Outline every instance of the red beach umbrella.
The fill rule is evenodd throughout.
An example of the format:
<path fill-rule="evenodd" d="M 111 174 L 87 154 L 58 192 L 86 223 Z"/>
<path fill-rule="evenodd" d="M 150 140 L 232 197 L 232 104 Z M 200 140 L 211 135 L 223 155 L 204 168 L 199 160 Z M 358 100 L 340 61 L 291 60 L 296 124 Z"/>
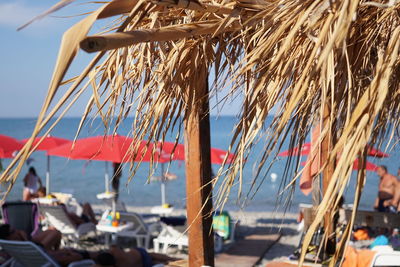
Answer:
<path fill-rule="evenodd" d="M 184 161 L 185 159 L 184 145 L 182 144 L 176 144 L 172 142 L 164 142 L 163 144 L 159 143 L 157 145 L 158 149 L 161 151 L 160 158 L 162 158 L 162 160 L 168 159 L 168 161 L 172 155 L 172 160 L 180 160 Z M 228 151 L 223 150 L 216 148 L 211 148 L 211 163 L 214 164 L 222 164 L 226 155 L 229 154 L 228 155 L 227 162 L 228 163 L 232 162 L 234 159 L 235 155 L 231 153 L 228 154 L 228 153 Z"/>
<path fill-rule="evenodd" d="M 2 152 L 0 152 L 0 158 L 12 158 L 14 152 L 20 150 L 23 146 L 17 139 L 4 135 L 0 135 L 0 150 L 1 148 Z"/>
<path fill-rule="evenodd" d="M 384 152 L 370 146 L 367 146 L 368 150 L 368 156 L 370 156 L 380 158 L 385 158 L 389 157 L 389 154 L 385 153 Z"/>
<path fill-rule="evenodd" d="M 59 146 L 72 143 L 72 141 L 67 139 L 51 136 L 46 136 L 36 149 L 36 150 L 47 151 L 54 148 L 59 147 Z M 50 191 L 51 193 L 50 186 L 50 155 L 47 155 L 47 159 L 46 180 L 46 193 L 47 195 Z M 43 137 L 36 137 L 33 142 L 33 147 L 37 145 Z M 25 139 L 23 139 L 22 142 L 24 144 L 28 142 L 29 138 Z"/>
<path fill-rule="evenodd" d="M 216 164 L 222 164 L 228 152 L 220 149 L 215 148 L 211 148 L 211 163 Z M 230 153 L 229 153 L 227 157 L 227 163 L 231 163 L 234 160 L 235 156 L 234 154 Z"/>
<path fill-rule="evenodd" d="M 164 163 L 169 162 L 169 160 L 178 160 L 185 161 L 185 150 L 183 144 L 177 144 L 173 142 L 168 142 L 160 143 L 160 141 L 157 145 L 157 150 L 154 157 L 157 162 Z M 223 164 L 224 159 L 228 152 L 220 149 L 215 148 L 211 148 L 211 164 Z M 166 203 L 165 183 L 164 172 L 164 164 L 161 164 L 162 171 L 161 186 L 161 199 L 162 205 Z M 227 163 L 233 161 L 235 154 L 228 154 Z"/>
<path fill-rule="evenodd" d="M 366 170 L 369 171 L 373 171 L 375 172 L 377 170 L 378 166 L 368 161 L 366 163 Z M 358 170 L 360 169 L 359 165 L 359 161 L 357 158 L 353 164 L 353 170 Z"/>
<path fill-rule="evenodd" d="M 378 166 L 368 161 L 366 163 L 366 170 L 369 171 L 376 171 L 378 167 Z M 353 170 L 358 170 L 360 169 L 359 165 L 359 161 L 360 160 L 356 159 L 353 164 Z M 302 162 L 301 165 L 304 166 L 306 165 L 306 162 Z"/>
<path fill-rule="evenodd" d="M 134 160 L 141 160 L 146 161 L 146 159 L 141 157 L 148 155 L 148 153 L 144 154 L 147 148 L 151 151 L 151 146 L 145 141 L 137 141 L 131 138 L 125 136 L 115 135 L 113 136 L 110 135 L 106 136 L 98 136 L 79 139 L 74 143 L 68 143 L 47 151 L 48 155 L 64 157 L 79 160 L 87 160 L 106 161 L 105 181 L 106 185 L 105 191 L 109 192 L 108 184 L 109 186 L 108 166 L 107 162 L 115 162 L 119 163 L 131 161 L 133 156 L 130 149 L 132 144 L 136 151 L 136 156 Z"/>
<path fill-rule="evenodd" d="M 277 155 L 279 156 L 297 156 L 299 153 L 300 150 L 300 155 L 307 155 L 311 153 L 311 143 L 304 143 L 301 148 L 296 147 L 291 150 L 287 150 L 282 152 Z"/>
<path fill-rule="evenodd" d="M 36 149 L 36 150 L 47 151 L 56 147 L 72 142 L 71 140 L 57 137 L 52 136 L 48 136 L 43 139 L 43 140 L 38 146 Z M 33 146 L 34 146 L 43 138 L 41 137 L 37 137 L 34 139 Z M 28 142 L 29 138 L 25 139 L 23 139 L 22 142 L 24 144 Z"/>
<path fill-rule="evenodd" d="M 116 135 L 114 136 L 98 136 L 79 139 L 74 143 L 68 143 L 53 149 L 48 150 L 48 155 L 64 157 L 74 159 L 104 161 L 116 162 L 118 163 L 131 161 L 133 156 L 130 151 L 131 144 L 134 146 L 139 145 L 135 160 L 139 160 L 141 156 L 146 150 L 146 148 L 150 148 L 145 141 L 140 141 L 138 145 L 134 139 L 124 136 Z"/>
<path fill-rule="evenodd" d="M 389 157 L 389 154 L 385 153 L 384 152 L 370 146 L 367 146 L 368 150 L 368 154 L 366 155 L 374 157 L 381 158 Z M 284 151 L 278 154 L 278 156 L 297 156 L 299 152 L 299 148 L 297 146 L 295 149 L 289 150 Z M 301 148 L 300 155 L 309 155 L 311 152 L 311 143 L 305 143 Z"/>

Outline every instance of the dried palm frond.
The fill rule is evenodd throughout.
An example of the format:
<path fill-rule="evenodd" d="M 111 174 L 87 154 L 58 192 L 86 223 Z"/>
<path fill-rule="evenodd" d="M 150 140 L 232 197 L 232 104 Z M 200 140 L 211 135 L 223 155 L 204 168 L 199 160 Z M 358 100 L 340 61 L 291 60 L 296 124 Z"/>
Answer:
<path fill-rule="evenodd" d="M 353 161 L 358 157 L 365 161 L 364 149 L 367 143 L 381 144 L 386 137 L 398 137 L 400 98 L 399 80 L 400 75 L 399 60 L 400 1 L 326 0 L 277 0 L 179 1 L 113 0 L 99 8 L 65 33 L 49 90 L 32 137 L 40 133 L 58 111 L 65 112 L 83 90 L 91 86 L 93 92 L 83 116 L 83 120 L 92 112 L 100 116 L 106 128 L 110 126 L 110 121 L 116 116 L 116 128 L 126 116 L 134 114 L 133 134 L 135 138 L 149 137 L 153 142 L 164 138 L 167 131 L 181 125 L 180 117 L 186 118 L 194 107 L 195 93 L 189 95 L 194 99 L 187 99 L 187 91 L 193 89 L 197 65 L 215 71 L 215 81 L 209 96 L 222 93 L 221 85 L 231 87 L 229 95 L 222 95 L 223 102 L 230 95 L 243 95 L 243 103 L 230 148 L 238 155 L 227 170 L 222 166 L 216 179 L 223 180 L 216 200 L 222 206 L 228 198 L 230 190 L 235 183 L 243 184 L 242 170 L 254 144 L 261 139 L 266 140 L 266 147 L 259 163 L 254 183 L 265 175 L 267 165 L 287 139 L 292 147 L 301 146 L 313 126 L 322 123 L 320 142 L 331 151 L 322 164 L 321 174 L 334 165 L 333 173 L 325 189 L 323 201 L 318 207 L 317 216 L 305 238 L 304 246 L 308 246 L 312 233 L 322 221 L 325 214 L 333 216 L 329 211 L 334 209 L 350 178 Z M 62 84 L 69 66 L 80 47 L 91 52 L 100 51 L 80 75 L 70 80 L 71 85 L 58 103 L 50 108 L 54 96 Z M 32 138 L 3 174 L 0 180 L 14 182 L 23 163 L 32 151 Z M 294 186 L 299 173 L 299 159 L 291 158 L 286 166 L 286 176 L 281 186 Z M 91 27 L 97 20 L 119 15 L 106 33 L 88 36 Z M 366 172 L 359 171 L 355 208 L 363 188 Z M 275 120 L 269 125 L 264 125 L 268 115 L 273 115 Z M 271 111 L 278 103 L 282 103 L 274 115 Z M 294 166 L 294 176 L 288 171 Z"/>

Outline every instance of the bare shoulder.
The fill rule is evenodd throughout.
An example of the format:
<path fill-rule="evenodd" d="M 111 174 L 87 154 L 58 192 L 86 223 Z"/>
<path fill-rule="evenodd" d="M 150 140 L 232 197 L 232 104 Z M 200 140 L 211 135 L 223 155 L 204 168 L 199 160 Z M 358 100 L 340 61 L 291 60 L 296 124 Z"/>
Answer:
<path fill-rule="evenodd" d="M 400 181 L 396 176 L 389 174 L 388 173 L 388 177 L 390 177 L 390 181 L 391 180 L 395 183 L 400 183 Z"/>

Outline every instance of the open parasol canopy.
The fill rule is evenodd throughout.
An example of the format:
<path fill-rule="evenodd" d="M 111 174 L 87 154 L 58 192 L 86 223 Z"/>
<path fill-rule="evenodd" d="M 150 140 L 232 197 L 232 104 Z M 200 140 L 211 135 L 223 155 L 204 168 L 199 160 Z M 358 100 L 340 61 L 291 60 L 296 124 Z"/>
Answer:
<path fill-rule="evenodd" d="M 161 163 L 161 170 L 162 174 L 161 179 L 161 201 L 162 205 L 166 204 L 166 194 L 165 185 L 166 179 L 164 171 L 164 164 L 172 160 L 176 160 L 185 161 L 185 150 L 183 144 L 177 144 L 173 142 L 158 142 L 156 145 L 156 151 L 153 155 L 155 162 Z M 222 164 L 227 154 L 227 163 L 233 162 L 235 155 L 224 150 L 216 148 L 211 148 L 211 164 Z M 151 157 L 151 151 L 148 151 L 145 157 L 146 159 Z"/>
<path fill-rule="evenodd" d="M 284 156 L 293 156 L 302 155 L 300 156 L 309 155 L 311 152 L 311 143 L 304 143 L 300 149 L 297 147 L 290 150 L 287 150 L 280 153 L 279 152 L 278 156 L 286 157 Z M 378 158 L 384 158 L 389 157 L 389 154 L 386 153 L 378 149 L 374 148 L 370 146 L 367 146 L 368 150 L 368 151 L 367 155 L 370 156 Z"/>
<path fill-rule="evenodd" d="M 54 148 L 70 143 L 72 143 L 72 141 L 68 139 L 51 136 L 46 136 L 36 149 L 37 150 L 44 151 L 48 151 Z M 43 137 L 37 137 L 34 139 L 33 146 L 34 148 L 40 141 Z M 23 145 L 24 144 L 27 142 L 28 142 L 29 138 L 26 139 L 24 139 L 21 141 Z"/>
<path fill-rule="evenodd" d="M 17 139 L 4 135 L 0 135 L 0 158 L 12 158 L 14 152 L 20 150 L 23 146 Z"/>
<path fill-rule="evenodd" d="M 366 146 L 368 147 L 368 151 L 367 155 L 370 156 L 378 158 L 385 158 L 389 157 L 389 154 L 386 153 L 370 146 Z"/>
<path fill-rule="evenodd" d="M 379 167 L 371 162 L 367 161 L 366 163 L 366 167 L 364 168 L 368 171 L 372 171 L 375 172 L 377 169 Z M 360 168 L 359 164 L 359 160 L 357 159 L 356 159 L 353 164 L 353 170 L 359 170 Z M 304 166 L 306 165 L 306 162 L 302 162 L 301 165 Z"/>
<path fill-rule="evenodd" d="M 375 172 L 377 170 L 378 166 L 368 161 L 366 163 L 366 167 L 364 168 L 368 171 L 372 171 Z M 360 160 L 356 159 L 353 164 L 353 170 L 358 170 L 360 169 L 359 165 L 359 161 Z"/>
<path fill-rule="evenodd" d="M 79 139 L 74 142 L 68 143 L 47 151 L 47 154 L 53 156 L 65 157 L 70 159 L 81 160 L 89 160 L 104 161 L 106 162 L 105 181 L 105 188 L 106 192 L 109 192 L 109 183 L 108 166 L 107 162 L 114 162 L 119 163 L 132 161 L 132 158 L 136 158 L 133 160 L 139 160 L 146 156 L 151 155 L 145 152 L 152 147 L 145 141 L 137 141 L 129 137 L 117 135 L 109 135 L 107 136 L 97 136 Z"/>
<path fill-rule="evenodd" d="M 131 161 L 133 156 L 136 159 L 140 159 L 144 155 L 148 155 L 147 150 L 152 147 L 145 141 L 137 141 L 129 137 L 117 135 L 113 136 L 110 135 L 106 136 L 98 136 L 79 139 L 75 143 L 70 143 L 48 150 L 48 155 L 55 156 L 66 157 L 72 159 L 90 160 L 115 162 L 119 163 Z"/>
<path fill-rule="evenodd" d="M 184 145 L 182 144 L 176 144 L 173 142 L 168 142 L 160 143 L 160 141 L 157 145 L 158 151 L 159 154 L 161 152 L 160 158 L 163 160 L 167 159 L 178 160 L 185 160 L 185 152 Z M 231 163 L 234 159 L 235 155 L 224 150 L 216 148 L 211 148 L 211 163 L 214 164 L 222 164 L 227 154 L 227 163 Z"/>
<path fill-rule="evenodd" d="M 282 152 L 277 155 L 283 157 L 290 156 L 295 156 L 300 154 L 301 156 L 308 155 L 311 153 L 311 143 L 304 143 L 301 148 L 296 147 L 290 150 L 287 150 Z"/>
<path fill-rule="evenodd" d="M 151 144 L 149 144 L 145 141 L 136 141 L 135 139 L 124 136 L 116 135 L 109 135 L 105 136 L 97 136 L 79 139 L 73 142 L 48 150 L 48 155 L 66 157 L 70 159 L 83 160 L 88 160 L 105 161 L 105 190 L 107 194 L 109 191 L 109 181 L 108 166 L 107 162 L 114 162 L 118 163 L 127 162 L 134 160 L 142 160 L 146 161 L 145 156 L 150 154 L 145 152 L 151 148 Z M 115 211 L 116 202 L 114 197 L 112 210 Z"/>

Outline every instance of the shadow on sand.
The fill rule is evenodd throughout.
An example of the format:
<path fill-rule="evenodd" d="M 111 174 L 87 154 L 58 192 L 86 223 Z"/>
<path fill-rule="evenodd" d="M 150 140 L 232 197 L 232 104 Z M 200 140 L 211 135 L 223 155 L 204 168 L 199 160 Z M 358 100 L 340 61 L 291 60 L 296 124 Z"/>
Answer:
<path fill-rule="evenodd" d="M 266 224 L 284 225 L 285 224 L 296 224 L 298 223 L 296 219 L 292 218 L 259 218 L 261 219 L 257 219 L 257 223 Z"/>
<path fill-rule="evenodd" d="M 239 239 L 249 235 L 255 235 L 253 234 L 264 235 L 281 234 L 287 236 L 293 236 L 298 235 L 298 232 L 294 229 L 289 227 L 285 227 L 285 225 L 282 225 L 282 227 L 278 226 L 257 226 L 253 227 L 249 226 L 239 226 L 237 230 L 237 236 Z"/>

